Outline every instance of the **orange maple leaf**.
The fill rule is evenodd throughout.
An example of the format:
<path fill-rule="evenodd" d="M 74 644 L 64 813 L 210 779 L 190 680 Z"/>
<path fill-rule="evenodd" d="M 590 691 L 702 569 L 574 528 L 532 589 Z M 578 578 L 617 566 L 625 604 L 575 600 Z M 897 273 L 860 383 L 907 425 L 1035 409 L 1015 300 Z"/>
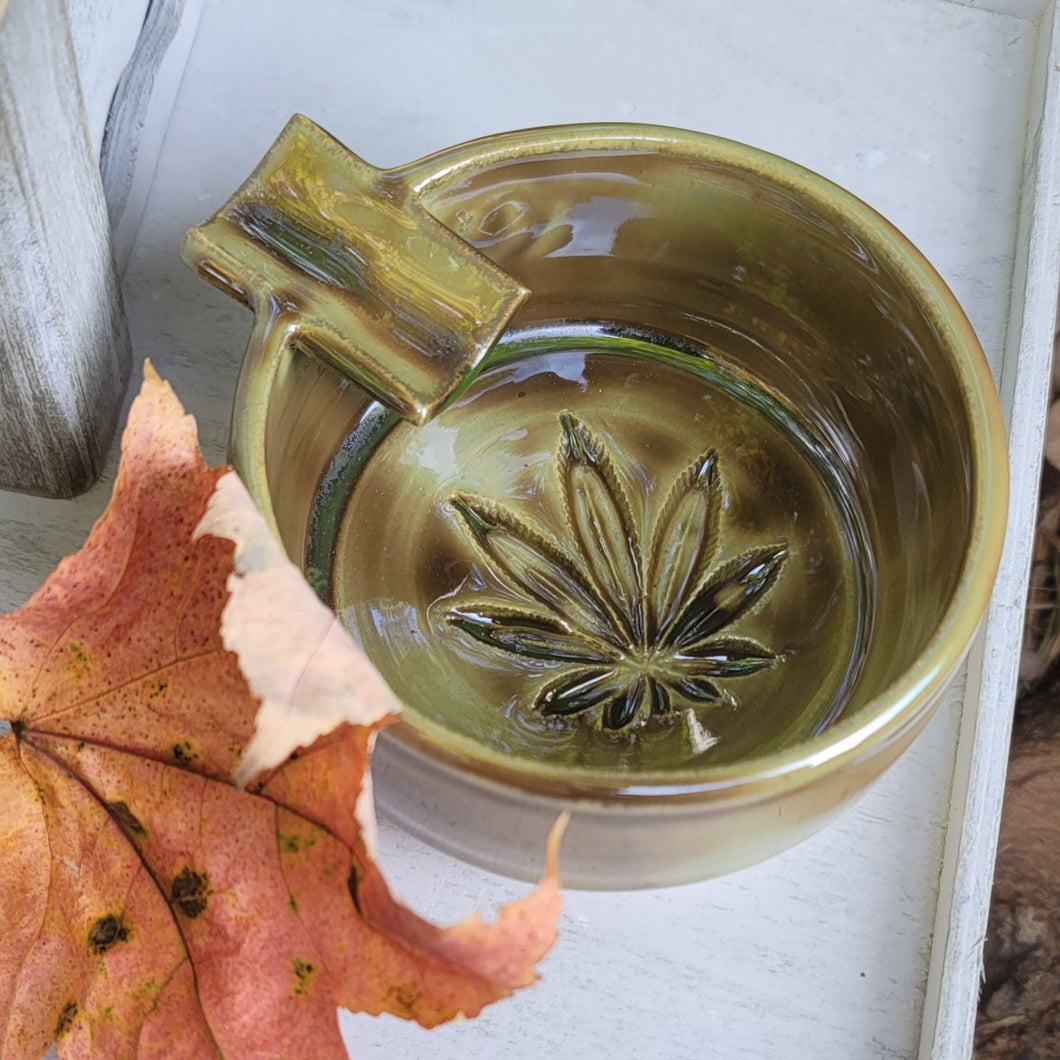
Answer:
<path fill-rule="evenodd" d="M 445 930 L 420 919 L 393 899 L 373 858 L 374 819 L 366 770 L 375 732 L 396 716 L 391 695 L 269 538 L 233 473 L 207 469 L 198 451 L 194 422 L 148 365 L 143 388 L 131 410 L 112 500 L 81 551 L 65 560 L 25 606 L 0 621 L 0 803 L 0 1059 L 37 1060 L 54 1038 L 60 1057 L 345 1057 L 335 1007 L 408 1017 L 429 1026 L 481 1007 L 536 979 L 534 967 L 554 941 L 559 906 L 554 839 L 540 887 L 487 924 L 476 916 Z M 232 780 L 243 753 L 243 780 L 266 768 L 246 790 Z"/>

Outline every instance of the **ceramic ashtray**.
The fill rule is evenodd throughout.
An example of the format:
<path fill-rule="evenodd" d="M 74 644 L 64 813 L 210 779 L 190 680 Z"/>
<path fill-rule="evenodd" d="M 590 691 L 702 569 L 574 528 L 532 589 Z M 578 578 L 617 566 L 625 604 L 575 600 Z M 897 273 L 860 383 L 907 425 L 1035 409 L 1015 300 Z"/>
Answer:
<path fill-rule="evenodd" d="M 287 548 L 406 705 L 404 720 L 381 738 L 373 769 L 381 810 L 414 833 L 476 863 L 517 877 L 538 874 L 546 831 L 563 809 L 573 812 L 562 855 L 565 884 L 601 888 L 663 885 L 724 873 L 773 854 L 822 827 L 895 759 L 926 723 L 964 655 L 987 604 L 1001 549 L 1007 498 L 1005 435 L 992 376 L 970 325 L 941 279 L 901 233 L 852 195 L 797 165 L 735 142 L 673 129 L 628 125 L 558 127 L 492 136 L 387 172 L 367 165 L 306 119 L 295 117 L 243 188 L 183 244 L 187 262 L 252 308 L 256 318 L 233 409 L 232 459 Z"/>

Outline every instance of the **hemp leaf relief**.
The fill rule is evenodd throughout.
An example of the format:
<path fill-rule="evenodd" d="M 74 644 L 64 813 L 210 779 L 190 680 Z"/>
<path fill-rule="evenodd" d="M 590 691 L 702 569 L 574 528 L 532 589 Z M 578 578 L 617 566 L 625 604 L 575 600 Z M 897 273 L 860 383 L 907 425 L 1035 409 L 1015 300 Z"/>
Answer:
<path fill-rule="evenodd" d="M 763 600 L 779 576 L 788 552 L 782 543 L 751 549 L 718 566 L 722 491 L 716 451 L 700 456 L 674 483 L 662 505 L 647 540 L 642 542 L 613 452 L 592 430 L 570 413 L 562 413 L 558 466 L 567 543 L 562 543 L 495 501 L 467 494 L 453 495 L 449 503 L 488 568 L 515 600 L 480 592 L 457 597 L 444 615 L 448 623 L 494 654 L 508 653 L 554 665 L 554 675 L 536 690 L 532 705 L 547 716 L 593 714 L 605 729 L 623 730 L 648 717 L 671 715 L 675 698 L 697 706 L 736 702 L 717 682 L 749 675 L 774 666 L 780 657 L 754 639 L 723 632 Z"/>

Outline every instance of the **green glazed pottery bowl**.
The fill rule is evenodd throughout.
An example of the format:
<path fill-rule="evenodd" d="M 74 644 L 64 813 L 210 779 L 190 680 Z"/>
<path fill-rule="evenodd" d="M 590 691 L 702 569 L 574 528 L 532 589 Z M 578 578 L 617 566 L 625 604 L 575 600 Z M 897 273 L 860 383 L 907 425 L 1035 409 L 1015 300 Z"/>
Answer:
<path fill-rule="evenodd" d="M 1006 439 L 992 376 L 970 325 L 943 281 L 900 232 L 849 193 L 797 165 L 732 141 L 656 126 L 602 125 L 549 128 L 492 136 L 380 174 L 363 202 L 333 175 L 343 149 L 333 143 L 321 160 L 303 143 L 295 168 L 275 176 L 268 223 L 243 208 L 228 214 L 261 255 L 247 275 L 201 241 L 184 245 L 189 262 L 252 306 L 258 322 L 246 354 L 233 416 L 232 458 L 286 546 L 407 706 L 403 720 L 379 739 L 373 770 L 381 812 L 420 837 L 478 865 L 526 879 L 540 872 L 545 834 L 561 812 L 572 813 L 560 860 L 567 885 L 600 888 L 660 886 L 721 874 L 764 859 L 822 828 L 890 765 L 924 726 L 965 655 L 988 602 L 1003 539 L 1007 499 Z M 473 345 L 461 329 L 466 299 L 405 272 L 406 255 L 362 234 L 373 195 L 393 206 L 408 247 L 438 221 L 423 269 L 445 260 L 493 323 L 430 406 L 396 400 L 387 362 L 356 374 L 336 351 L 351 326 L 328 316 L 332 294 L 389 285 L 399 293 L 368 321 L 387 344 L 417 330 L 445 350 Z M 271 271 L 291 256 L 301 262 L 300 278 Z"/>

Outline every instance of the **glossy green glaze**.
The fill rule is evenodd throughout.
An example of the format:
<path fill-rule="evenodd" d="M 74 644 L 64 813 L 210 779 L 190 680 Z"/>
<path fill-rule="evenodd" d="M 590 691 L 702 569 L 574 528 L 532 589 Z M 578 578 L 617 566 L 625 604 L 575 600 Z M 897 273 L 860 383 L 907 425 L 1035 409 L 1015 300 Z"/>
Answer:
<path fill-rule="evenodd" d="M 574 807 L 568 862 L 575 879 L 611 886 L 645 881 L 630 856 L 616 853 L 609 823 L 628 822 L 623 848 L 653 860 L 652 883 L 723 872 L 782 848 L 821 825 L 893 760 L 925 723 L 970 642 L 989 597 L 1003 538 L 1008 483 L 1003 424 L 989 369 L 967 320 L 934 270 L 892 226 L 845 191 L 785 160 L 718 138 L 647 126 L 579 126 L 503 134 L 444 152 L 380 177 L 529 292 L 505 335 L 426 427 L 401 421 L 305 343 L 272 340 L 259 324 L 246 355 L 233 422 L 233 457 L 291 554 L 348 622 L 408 706 L 392 759 L 408 779 L 419 772 L 471 815 L 453 850 L 509 871 L 514 859 L 473 839 L 487 811 L 514 822 Z"/>
<path fill-rule="evenodd" d="M 187 232 L 182 247 L 182 257 L 208 280 L 254 308 L 265 341 L 308 348 L 413 422 L 425 423 L 488 351 L 528 292 L 423 209 L 408 183 L 362 161 L 304 116 L 294 116 L 251 177 L 211 220 Z"/>

